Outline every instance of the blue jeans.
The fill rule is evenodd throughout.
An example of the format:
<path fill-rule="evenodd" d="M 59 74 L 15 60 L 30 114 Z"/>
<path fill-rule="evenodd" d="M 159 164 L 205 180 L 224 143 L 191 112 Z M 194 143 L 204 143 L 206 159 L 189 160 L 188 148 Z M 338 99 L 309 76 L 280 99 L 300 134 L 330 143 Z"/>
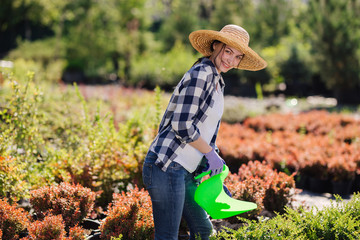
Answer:
<path fill-rule="evenodd" d="M 152 201 L 153 214 L 155 229 L 155 240 L 177 240 L 181 219 L 183 216 L 190 230 L 190 239 L 192 240 L 196 237 L 200 236 L 202 240 L 208 240 L 213 230 L 212 224 L 206 212 L 195 202 L 194 197 L 195 191 L 200 181 L 194 180 L 193 175 L 183 168 L 180 164 L 173 162 L 170 164 L 166 172 L 162 171 L 155 163 L 157 157 L 154 153 L 150 152 L 145 159 L 143 167 L 143 182 L 149 193 Z"/>

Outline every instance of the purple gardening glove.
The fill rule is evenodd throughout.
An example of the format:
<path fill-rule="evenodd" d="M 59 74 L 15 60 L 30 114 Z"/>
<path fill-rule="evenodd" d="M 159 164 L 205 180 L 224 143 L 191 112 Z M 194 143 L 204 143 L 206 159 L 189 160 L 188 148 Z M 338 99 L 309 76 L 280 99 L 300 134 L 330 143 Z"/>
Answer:
<path fill-rule="evenodd" d="M 208 166 L 206 170 L 205 171 L 211 170 L 210 177 L 217 174 L 221 173 L 223 171 L 223 167 L 225 163 L 225 161 L 216 153 L 215 149 L 211 149 L 213 150 L 205 154 L 206 159 L 208 160 L 207 164 Z"/>

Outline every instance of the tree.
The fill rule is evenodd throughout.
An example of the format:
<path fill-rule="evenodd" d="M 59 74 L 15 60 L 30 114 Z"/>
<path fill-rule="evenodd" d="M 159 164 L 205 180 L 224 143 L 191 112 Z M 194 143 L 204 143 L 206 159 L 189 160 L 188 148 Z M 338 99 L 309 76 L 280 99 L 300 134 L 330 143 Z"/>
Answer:
<path fill-rule="evenodd" d="M 164 51 L 169 51 L 174 45 L 178 41 L 179 41 L 185 44 L 189 43 L 188 39 L 188 35 L 194 30 L 198 28 L 198 13 L 199 5 L 196 1 L 188 0 L 175 0 L 171 1 L 164 1 L 165 6 L 164 7 L 164 13 L 161 17 L 161 25 L 159 33 L 157 35 L 160 40 L 164 43 Z"/>
<path fill-rule="evenodd" d="M 360 13 L 360 0 L 310 0 L 308 11 L 305 18 L 308 21 L 314 53 L 320 68 L 320 76 L 330 89 L 334 91 L 336 98 L 341 102 L 353 102 L 359 100 L 360 80 L 360 64 L 359 60 L 360 54 L 359 50 L 360 42 L 360 20 L 358 17 Z"/>

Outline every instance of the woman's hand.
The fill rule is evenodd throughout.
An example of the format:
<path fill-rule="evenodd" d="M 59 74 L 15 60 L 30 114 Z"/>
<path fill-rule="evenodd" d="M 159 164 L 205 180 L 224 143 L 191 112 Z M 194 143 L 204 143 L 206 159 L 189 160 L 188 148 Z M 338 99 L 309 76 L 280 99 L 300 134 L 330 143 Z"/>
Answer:
<path fill-rule="evenodd" d="M 220 173 L 223 171 L 223 167 L 225 163 L 225 161 L 216 153 L 215 149 L 212 149 L 211 151 L 205 154 L 205 156 L 208 161 L 208 167 L 205 171 L 211 170 L 210 176 L 212 176 Z"/>

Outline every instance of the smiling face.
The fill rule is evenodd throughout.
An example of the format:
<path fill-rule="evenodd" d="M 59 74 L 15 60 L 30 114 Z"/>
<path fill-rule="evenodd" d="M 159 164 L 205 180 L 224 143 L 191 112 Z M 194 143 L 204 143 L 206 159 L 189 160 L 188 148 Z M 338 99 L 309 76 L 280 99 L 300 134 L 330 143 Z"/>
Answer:
<path fill-rule="evenodd" d="M 211 55 L 210 59 L 214 64 L 219 72 L 219 73 L 223 72 L 225 73 L 231 69 L 236 68 L 239 66 L 240 62 L 244 56 L 244 54 L 238 50 L 222 43 L 220 42 L 214 42 L 213 46 L 214 50 L 212 55 Z"/>

